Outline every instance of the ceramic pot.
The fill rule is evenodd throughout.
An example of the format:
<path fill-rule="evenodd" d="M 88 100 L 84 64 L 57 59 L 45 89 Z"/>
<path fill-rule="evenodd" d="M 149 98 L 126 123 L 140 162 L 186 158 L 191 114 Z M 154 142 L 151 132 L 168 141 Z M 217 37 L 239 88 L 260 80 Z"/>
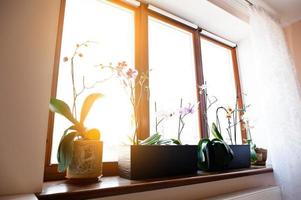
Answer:
<path fill-rule="evenodd" d="M 255 165 L 266 165 L 267 155 L 267 149 L 260 148 L 256 148 L 255 150 L 257 158 L 257 162 L 256 160 Z"/>
<path fill-rule="evenodd" d="M 72 160 L 68 168 L 67 169 L 66 177 L 69 179 L 91 179 L 100 177 L 102 174 L 102 161 L 103 143 L 102 141 L 94 140 L 76 140 L 75 142 L 74 140 L 73 155 Z"/>

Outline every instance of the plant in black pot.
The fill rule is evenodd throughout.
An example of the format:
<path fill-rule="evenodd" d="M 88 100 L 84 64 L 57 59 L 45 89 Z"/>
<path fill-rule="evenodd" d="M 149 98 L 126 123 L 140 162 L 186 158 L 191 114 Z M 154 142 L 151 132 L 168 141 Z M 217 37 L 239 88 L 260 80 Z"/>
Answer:
<path fill-rule="evenodd" d="M 210 140 L 211 139 L 201 139 L 198 145 L 198 168 L 202 170 L 210 171 L 214 171 L 221 170 L 228 168 L 229 164 L 233 159 L 234 155 L 233 151 L 228 144 L 226 144 L 215 123 L 214 124 L 213 122 L 211 131 L 214 136 L 214 139 Z"/>
<path fill-rule="evenodd" d="M 227 169 L 246 168 L 250 167 L 250 145 L 238 145 L 236 136 L 237 132 L 236 128 L 242 121 L 239 117 L 239 112 L 241 113 L 245 111 L 245 107 L 241 108 L 242 109 L 238 108 L 238 99 L 236 99 L 235 109 L 227 108 L 220 106 L 216 108 L 216 123 L 212 123 L 211 132 L 213 136 L 213 140 L 206 139 L 202 139 L 199 143 L 198 147 L 199 169 L 204 170 L 213 171 Z M 214 101 L 210 100 L 207 91 L 207 87 L 208 86 L 204 85 L 200 87 L 201 89 L 201 94 L 204 94 L 205 99 L 208 106 L 204 114 L 204 120 L 207 124 L 206 129 L 207 134 L 209 139 L 209 128 L 207 116 L 207 112 L 212 105 L 217 102 L 217 98 L 213 97 Z M 225 141 L 225 139 L 222 135 L 222 130 L 226 131 L 228 136 Z M 223 123 L 221 126 L 220 115 L 223 114 Z M 230 142 L 230 145 L 226 144 Z"/>
<path fill-rule="evenodd" d="M 121 147 L 118 164 L 120 176 L 131 179 L 145 179 L 163 177 L 180 175 L 191 174 L 197 174 L 197 145 L 182 145 L 181 135 L 185 125 L 184 119 L 194 112 L 194 105 L 190 104 L 186 106 L 182 106 L 183 102 L 181 99 L 180 107 L 177 111 L 166 113 L 162 115 L 156 115 L 155 123 L 155 131 L 157 132 L 144 140 L 140 140 L 134 145 Z M 159 133 L 158 126 L 170 118 L 176 116 L 178 117 L 178 129 L 177 138 L 175 139 L 164 138 L 164 134 Z M 157 106 L 155 102 L 155 110 L 157 114 Z"/>

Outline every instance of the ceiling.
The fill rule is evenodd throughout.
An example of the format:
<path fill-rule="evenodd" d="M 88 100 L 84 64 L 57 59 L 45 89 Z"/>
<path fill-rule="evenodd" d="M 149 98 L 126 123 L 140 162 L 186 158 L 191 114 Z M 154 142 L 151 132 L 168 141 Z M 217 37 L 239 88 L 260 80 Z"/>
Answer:
<path fill-rule="evenodd" d="M 140 0 L 143 2 L 148 3 L 175 15 L 191 22 L 206 30 L 214 33 L 224 38 L 236 43 L 242 39 L 247 35 L 248 31 L 248 24 L 245 22 L 234 16 L 222 9 L 218 7 L 206 0 L 145 0 Z"/>
<path fill-rule="evenodd" d="M 288 25 L 295 22 L 299 20 L 301 20 L 301 0 L 262 0 L 276 11 L 280 17 L 283 25 Z"/>
<path fill-rule="evenodd" d="M 247 37 L 249 32 L 248 19 L 248 6 L 244 0 L 172 0 L 141 0 L 142 2 L 150 4 L 191 22 L 206 30 L 216 34 L 235 43 L 237 43 Z M 283 25 L 285 26 L 301 19 L 301 0 L 248 0 L 256 4 L 262 6 L 272 14 L 280 18 Z"/>

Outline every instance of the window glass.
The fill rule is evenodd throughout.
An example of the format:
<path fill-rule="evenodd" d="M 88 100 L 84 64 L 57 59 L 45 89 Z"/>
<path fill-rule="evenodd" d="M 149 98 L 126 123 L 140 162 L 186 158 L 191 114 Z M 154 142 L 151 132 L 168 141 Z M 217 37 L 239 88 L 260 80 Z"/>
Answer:
<path fill-rule="evenodd" d="M 158 122 L 162 117 L 166 117 L 159 126 L 158 131 L 166 138 L 177 138 L 178 130 L 179 118 L 175 113 L 179 112 L 181 98 L 182 100 L 182 106 L 185 107 L 194 105 L 194 110 L 193 114 L 187 115 L 184 120 L 185 125 L 181 137 L 182 143 L 187 144 L 196 144 L 199 139 L 199 124 L 198 111 L 195 110 L 197 107 L 197 91 L 195 69 L 194 51 L 193 44 L 193 37 L 192 33 L 186 31 L 165 23 L 149 16 L 149 61 L 150 77 L 149 81 L 150 93 L 150 134 L 154 134 L 156 131 L 156 115 Z M 172 118 L 167 116 L 171 113 L 175 114 Z M 155 102 L 157 106 L 157 115 L 155 111 Z"/>
<path fill-rule="evenodd" d="M 71 76 L 70 57 L 73 53 L 76 45 L 89 41 L 87 47 L 83 46 L 78 49 L 78 53 L 82 53 L 82 57 L 76 56 L 74 60 L 75 82 L 79 92 L 82 87 L 84 76 L 86 86 L 90 87 L 96 82 L 109 78 L 109 73 L 100 69 L 99 64 L 109 65 L 111 63 L 114 65 L 121 61 L 126 61 L 129 66 L 134 66 L 134 12 L 100 0 L 70 0 L 66 2 L 60 60 L 56 98 L 64 100 L 71 107 L 72 101 L 72 85 Z M 77 106 L 77 114 L 80 113 L 81 106 L 86 96 L 94 92 L 104 93 L 105 97 L 97 101 L 93 106 L 89 114 L 85 124 L 87 128 L 99 128 L 102 134 L 102 139 L 104 142 L 104 161 L 117 161 L 117 147 L 124 138 L 132 133 L 131 120 L 131 109 L 128 97 L 118 81 L 110 80 L 97 84 L 91 89 L 87 90 L 79 96 Z M 69 122 L 62 117 L 56 114 L 54 122 L 51 163 L 57 163 L 56 154 L 59 142 L 64 130 L 70 126 Z M 63 62 L 64 56 L 69 56 L 69 62 Z"/>
<path fill-rule="evenodd" d="M 235 108 L 236 100 L 236 86 L 234 76 L 232 57 L 231 50 L 222 46 L 205 39 L 201 39 L 202 61 L 204 79 L 207 86 L 207 91 L 209 98 L 213 101 L 215 95 L 218 101 L 210 107 L 207 113 L 209 125 L 211 126 L 212 122 L 216 122 L 216 110 L 219 106 L 230 107 L 233 109 Z M 222 133 L 228 142 L 230 142 L 226 129 L 228 125 L 228 122 L 224 111 L 220 110 L 219 113 L 219 117 L 221 125 Z M 237 142 L 241 141 L 240 123 L 235 127 L 237 127 Z M 233 134 L 233 128 L 232 131 Z"/>

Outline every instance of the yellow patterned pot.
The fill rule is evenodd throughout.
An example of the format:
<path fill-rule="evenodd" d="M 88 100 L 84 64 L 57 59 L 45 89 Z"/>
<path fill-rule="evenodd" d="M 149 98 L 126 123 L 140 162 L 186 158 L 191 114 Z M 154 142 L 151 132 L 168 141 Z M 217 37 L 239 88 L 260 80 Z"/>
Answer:
<path fill-rule="evenodd" d="M 70 179 L 91 179 L 100 177 L 102 174 L 102 158 L 103 146 L 103 142 L 98 140 L 76 140 L 75 142 L 74 140 L 73 155 L 72 160 L 68 168 L 67 167 L 67 172 L 66 177 Z"/>

